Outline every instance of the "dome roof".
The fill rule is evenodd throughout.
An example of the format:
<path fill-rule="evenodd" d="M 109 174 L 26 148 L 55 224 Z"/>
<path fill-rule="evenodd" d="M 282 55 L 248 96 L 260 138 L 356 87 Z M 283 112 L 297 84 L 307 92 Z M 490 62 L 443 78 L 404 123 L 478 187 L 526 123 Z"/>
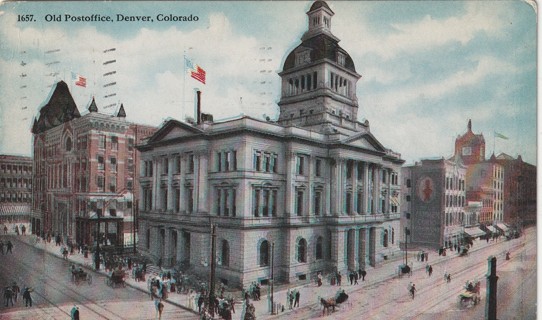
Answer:
<path fill-rule="evenodd" d="M 309 11 L 309 12 L 317 9 L 323 7 L 333 12 L 330 8 L 325 1 L 324 1 L 319 0 L 314 2 Z"/>
<path fill-rule="evenodd" d="M 344 67 L 349 70 L 356 72 L 354 62 L 348 53 L 338 45 L 337 41 L 323 34 L 317 36 L 304 41 L 290 53 L 288 55 L 284 62 L 283 71 L 286 71 L 295 67 L 295 53 L 304 48 L 310 49 L 310 53 L 311 63 L 319 61 L 319 60 L 328 59 L 332 61 L 337 61 L 337 55 L 339 52 L 345 55 L 345 63 Z M 322 1 L 318 1 L 314 4 L 320 2 L 326 3 Z"/>

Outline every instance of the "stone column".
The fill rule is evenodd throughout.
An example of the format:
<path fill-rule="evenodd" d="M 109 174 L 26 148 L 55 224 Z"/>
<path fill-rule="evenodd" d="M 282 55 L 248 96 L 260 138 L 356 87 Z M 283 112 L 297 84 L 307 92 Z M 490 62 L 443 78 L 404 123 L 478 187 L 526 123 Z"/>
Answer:
<path fill-rule="evenodd" d="M 358 230 L 358 253 L 358 268 L 365 269 L 366 267 L 366 256 L 367 252 L 366 248 L 367 242 L 367 230 L 366 228 L 362 228 Z"/>
<path fill-rule="evenodd" d="M 363 180 L 363 213 L 366 214 L 370 214 L 369 209 L 368 211 L 369 195 L 369 183 L 370 185 L 369 176 L 369 163 L 364 161 L 363 166 L 364 173 Z"/>
<path fill-rule="evenodd" d="M 376 266 L 376 229 L 375 227 L 371 227 L 370 229 L 369 227 L 369 264 L 374 267 Z"/>
<path fill-rule="evenodd" d="M 351 211 L 353 216 L 357 213 L 359 214 L 358 209 L 357 211 L 358 193 L 357 187 L 358 185 L 358 162 L 354 160 L 353 165 L 353 169 L 352 190 L 352 200 L 351 207 L 352 205 Z"/>
<path fill-rule="evenodd" d="M 201 152 L 198 156 L 198 168 L 197 175 L 198 193 L 195 194 L 195 198 L 197 198 L 197 211 L 200 212 L 207 213 L 208 211 L 209 190 L 208 189 L 208 160 L 207 153 Z"/>
<path fill-rule="evenodd" d="M 286 153 L 286 181 L 285 204 L 285 215 L 288 217 L 292 217 L 294 212 L 295 198 L 293 194 L 295 190 L 293 186 L 294 182 L 294 176 L 293 171 L 295 167 L 294 160 L 295 162 L 295 153 L 291 149 L 291 147 L 289 147 Z"/>
<path fill-rule="evenodd" d="M 186 173 L 186 169 L 189 164 L 187 158 L 185 154 L 180 154 L 181 159 L 180 163 L 180 179 L 179 184 L 180 192 L 179 199 L 180 203 L 179 206 L 180 212 L 185 212 L 187 208 L 187 201 L 185 201 L 186 197 L 185 193 Z"/>
<path fill-rule="evenodd" d="M 173 211 L 174 206 L 173 203 L 173 189 L 172 185 L 173 177 L 173 162 L 175 161 L 174 157 L 172 158 L 168 157 L 168 166 L 167 187 L 167 211 Z"/>
<path fill-rule="evenodd" d="M 157 211 L 159 208 L 158 204 L 160 188 L 160 174 L 159 167 L 160 169 L 159 161 L 160 163 L 160 158 L 154 157 L 152 160 L 153 171 L 152 182 L 152 211 Z"/>
<path fill-rule="evenodd" d="M 330 214 L 333 215 L 338 215 L 338 199 L 337 197 L 339 185 L 338 171 L 339 165 L 339 160 L 337 159 L 332 159 L 333 164 L 330 167 Z"/>

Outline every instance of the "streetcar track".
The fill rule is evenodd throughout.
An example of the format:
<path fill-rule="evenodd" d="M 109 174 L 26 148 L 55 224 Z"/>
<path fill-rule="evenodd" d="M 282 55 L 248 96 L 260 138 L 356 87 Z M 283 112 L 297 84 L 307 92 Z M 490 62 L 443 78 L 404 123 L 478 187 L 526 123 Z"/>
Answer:
<path fill-rule="evenodd" d="M 46 274 L 42 273 L 42 276 L 38 279 L 43 282 L 48 281 L 47 287 L 51 288 L 60 292 L 77 303 L 79 305 L 89 310 L 93 313 L 102 318 L 111 319 L 111 315 L 113 315 L 119 319 L 123 319 L 122 316 L 99 305 L 99 301 L 85 296 L 82 300 L 81 295 L 71 287 Z M 60 311 L 70 317 L 70 314 L 62 309 L 59 304 L 55 303 L 48 298 L 46 293 L 42 294 L 34 290 L 33 293 L 41 298 Z M 36 267 L 25 261 L 19 261 L 24 267 L 23 271 L 31 274 Z M 8 267 L 1 263 L 2 273 L 9 276 L 9 278 L 15 278 L 15 272 L 10 271 Z M 38 306 L 39 309 L 43 311 L 47 310 L 46 306 Z M 28 244 L 27 245 L 34 250 L 40 250 Z M 53 258 L 61 259 L 53 255 L 48 255 Z M 27 244 L 24 242 L 16 240 L 20 243 Z M 94 279 L 99 275 L 95 273 Z M 28 283 L 26 285 L 31 287 Z M 49 253 L 43 252 L 45 254 Z"/>

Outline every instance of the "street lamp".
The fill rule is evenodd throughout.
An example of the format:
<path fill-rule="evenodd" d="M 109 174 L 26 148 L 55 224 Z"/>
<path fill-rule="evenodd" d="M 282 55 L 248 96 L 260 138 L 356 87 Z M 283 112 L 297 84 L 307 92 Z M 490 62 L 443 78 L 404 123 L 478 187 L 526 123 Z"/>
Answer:
<path fill-rule="evenodd" d="M 100 268 L 100 223 L 101 219 L 100 218 L 101 214 L 100 214 L 102 209 L 97 209 L 96 212 L 96 218 L 97 220 L 96 225 L 97 223 L 96 230 L 96 242 L 95 261 L 95 269 L 97 272 Z"/>

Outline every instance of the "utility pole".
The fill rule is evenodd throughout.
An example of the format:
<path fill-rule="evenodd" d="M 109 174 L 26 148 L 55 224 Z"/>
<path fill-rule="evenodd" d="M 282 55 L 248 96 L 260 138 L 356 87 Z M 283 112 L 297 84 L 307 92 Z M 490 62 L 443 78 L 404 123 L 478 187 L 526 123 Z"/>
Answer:
<path fill-rule="evenodd" d="M 216 225 L 211 224 L 211 256 L 210 263 L 211 269 L 209 289 L 209 311 L 212 317 L 214 317 L 214 313 L 215 305 L 214 307 L 215 299 L 215 276 L 216 244 Z"/>
<path fill-rule="evenodd" d="M 405 266 L 408 266 L 408 260 L 407 243 L 407 236 L 409 233 L 409 231 L 407 227 L 405 227 L 405 233 L 404 231 L 405 235 Z"/>
<path fill-rule="evenodd" d="M 493 256 L 488 256 L 488 272 L 486 275 L 487 281 L 487 285 L 486 293 L 487 297 L 486 301 L 485 318 L 487 320 L 497 320 L 497 286 L 498 276 L 496 275 L 497 259 Z"/>
<path fill-rule="evenodd" d="M 96 229 L 96 242 L 95 261 L 95 269 L 97 272 L 100 268 L 100 217 L 101 213 L 100 210 L 102 209 L 97 209 L 96 212 L 97 216 Z"/>
<path fill-rule="evenodd" d="M 272 242 L 271 247 L 271 276 L 270 280 L 271 290 L 270 298 L 271 304 L 271 314 L 273 315 L 275 314 L 274 303 L 274 242 Z"/>

